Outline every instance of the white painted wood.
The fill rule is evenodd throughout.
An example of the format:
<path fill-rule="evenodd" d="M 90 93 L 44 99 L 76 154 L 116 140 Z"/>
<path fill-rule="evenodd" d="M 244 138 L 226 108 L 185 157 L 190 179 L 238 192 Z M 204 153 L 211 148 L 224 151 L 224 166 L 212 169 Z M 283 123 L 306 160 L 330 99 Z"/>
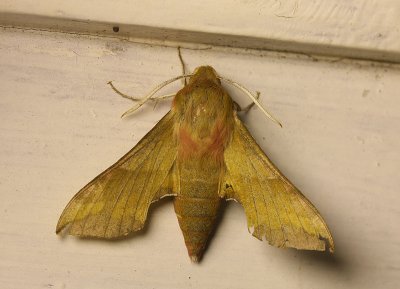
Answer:
<path fill-rule="evenodd" d="M 184 59 L 190 69 L 202 64 L 212 64 L 220 74 L 240 82 L 252 90 L 260 90 L 262 103 L 284 124 L 283 130 L 267 119 L 255 108 L 243 119 L 261 146 L 278 166 L 318 207 L 332 230 L 337 248 L 335 256 L 274 248 L 256 240 L 247 232 L 244 212 L 238 204 L 230 203 L 201 265 L 190 264 L 171 202 L 166 201 L 154 206 L 145 232 L 129 239 L 112 242 L 78 239 L 73 237 L 59 238 L 54 232 L 59 215 L 74 193 L 138 142 L 168 109 L 169 103 L 159 104 L 155 110 L 149 105 L 133 116 L 122 121 L 118 116 L 133 104 L 117 95 L 105 84 L 112 79 L 120 89 L 133 94 L 143 94 L 162 81 L 181 73 L 176 49 L 131 43 L 109 38 L 97 38 L 55 33 L 27 32 L 5 29 L 0 31 L 0 288 L 287 288 L 397 288 L 400 280 L 399 186 L 400 143 L 399 92 L 399 66 L 345 61 L 333 62 L 313 61 L 306 57 L 272 53 L 247 54 L 220 50 L 183 50 Z M 233 98 L 244 104 L 248 102 L 239 91 L 227 87 Z M 179 88 L 178 82 L 164 91 L 171 92 Z"/>
<path fill-rule="evenodd" d="M 184 1 L 174 0 L 164 1 L 120 0 L 116 1 L 100 0 L 93 1 L 61 0 L 44 1 L 16 0 L 1 0 L 0 5 L 0 24 L 5 25 L 62 30 L 82 33 L 113 34 L 112 27 L 117 24 L 120 28 L 117 37 L 138 38 L 147 38 L 168 43 L 175 41 L 199 43 L 234 47 L 288 51 L 312 54 L 320 54 L 344 57 L 371 59 L 395 62 L 400 62 L 400 1 L 393 0 L 267 0 Z"/>

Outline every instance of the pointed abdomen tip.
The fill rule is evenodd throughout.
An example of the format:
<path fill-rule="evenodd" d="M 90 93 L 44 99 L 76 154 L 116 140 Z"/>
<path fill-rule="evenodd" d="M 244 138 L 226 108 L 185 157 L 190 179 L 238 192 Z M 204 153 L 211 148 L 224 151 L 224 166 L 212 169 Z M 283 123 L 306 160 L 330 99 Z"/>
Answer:
<path fill-rule="evenodd" d="M 199 261 L 199 257 L 197 255 L 194 255 L 190 256 L 191 261 L 194 263 L 198 263 Z"/>

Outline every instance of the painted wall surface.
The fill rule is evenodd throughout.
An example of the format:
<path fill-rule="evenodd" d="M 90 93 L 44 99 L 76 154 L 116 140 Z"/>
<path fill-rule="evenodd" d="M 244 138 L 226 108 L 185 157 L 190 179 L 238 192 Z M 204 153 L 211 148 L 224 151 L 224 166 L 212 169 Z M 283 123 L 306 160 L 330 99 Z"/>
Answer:
<path fill-rule="evenodd" d="M 170 199 L 154 205 L 144 232 L 127 239 L 118 241 L 81 240 L 73 237 L 60 238 L 54 231 L 59 216 L 65 205 L 77 191 L 136 144 L 169 109 L 170 101 L 159 103 L 155 109 L 151 103 L 125 120 L 119 116 L 133 104 L 114 93 L 106 83 L 111 80 L 122 90 L 133 95 L 144 95 L 160 82 L 180 74 L 181 68 L 176 49 L 128 42 L 115 39 L 4 29 L 0 33 L 0 279 L 1 288 L 330 288 L 396 288 L 400 282 L 400 250 L 399 211 L 400 125 L 399 109 L 400 71 L 397 65 L 345 60 L 325 61 L 303 56 L 270 52 L 244 52 L 230 49 L 182 50 L 184 60 L 190 70 L 205 64 L 212 65 L 221 75 L 240 82 L 252 91 L 261 91 L 261 102 L 284 124 L 282 129 L 266 119 L 256 107 L 242 117 L 254 137 L 278 167 L 318 208 L 331 228 L 336 244 L 335 255 L 274 248 L 253 238 L 247 231 L 245 216 L 240 204 L 229 202 L 202 263 L 190 264 Z M 240 91 L 226 87 L 234 99 L 244 105 L 250 102 Z M 179 82 L 165 88 L 164 93 L 174 92 L 182 86 Z"/>

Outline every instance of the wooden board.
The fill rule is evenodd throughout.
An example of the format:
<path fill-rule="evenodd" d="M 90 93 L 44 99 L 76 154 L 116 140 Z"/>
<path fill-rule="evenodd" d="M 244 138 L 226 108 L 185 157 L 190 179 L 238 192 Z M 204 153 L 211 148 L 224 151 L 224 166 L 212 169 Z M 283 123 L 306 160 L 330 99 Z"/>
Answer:
<path fill-rule="evenodd" d="M 400 62 L 400 2 L 396 0 L 370 0 L 366 1 L 352 0 L 289 0 L 285 1 L 273 0 L 262 0 L 250 1 L 246 0 L 200 1 L 181 1 L 177 0 L 161 1 L 123 0 L 115 1 L 100 0 L 92 1 L 76 1 L 44 0 L 39 3 L 26 0 L 2 0 L 0 4 L 0 25 L 68 31 L 74 33 L 107 34 L 142 42 L 145 39 L 164 43 L 185 42 L 244 48 L 288 51 L 300 53 L 329 55 L 339 57 L 359 58 L 393 62 Z M 119 27 L 119 33 L 112 32 L 114 25 Z"/>

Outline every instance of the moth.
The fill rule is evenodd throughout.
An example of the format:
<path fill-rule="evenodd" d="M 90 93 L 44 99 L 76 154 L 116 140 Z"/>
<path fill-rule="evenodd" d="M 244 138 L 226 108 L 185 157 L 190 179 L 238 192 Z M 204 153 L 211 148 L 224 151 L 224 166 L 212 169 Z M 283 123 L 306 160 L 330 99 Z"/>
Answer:
<path fill-rule="evenodd" d="M 243 90 L 243 86 L 219 76 L 211 66 L 200 66 L 191 74 L 188 84 L 176 93 L 170 110 L 138 144 L 113 165 L 94 179 L 77 193 L 65 208 L 57 224 L 56 233 L 60 233 L 65 227 L 69 234 L 84 237 L 95 237 L 109 239 L 125 236 L 144 227 L 150 205 L 164 197 L 172 195 L 176 214 L 190 258 L 196 263 L 200 260 L 215 223 L 222 200 L 235 200 L 243 206 L 247 219 L 248 226 L 255 238 L 268 240 L 269 245 L 307 250 L 334 251 L 334 244 L 332 236 L 325 222 L 315 207 L 273 164 L 258 145 L 237 115 L 237 107 L 221 84 L 221 79 L 226 80 Z M 141 101 L 135 109 L 153 96 L 159 88 L 186 75 L 165 82 Z M 261 106 L 253 96 L 252 100 L 272 118 Z"/>

